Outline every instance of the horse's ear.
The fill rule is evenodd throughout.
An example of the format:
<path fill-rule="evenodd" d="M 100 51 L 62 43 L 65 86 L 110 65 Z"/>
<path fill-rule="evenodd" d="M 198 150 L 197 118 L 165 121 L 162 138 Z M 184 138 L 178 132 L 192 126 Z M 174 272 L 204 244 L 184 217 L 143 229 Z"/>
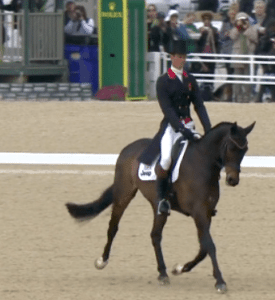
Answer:
<path fill-rule="evenodd" d="M 244 130 L 247 136 L 250 132 L 251 132 L 255 125 L 256 121 L 255 120 L 252 124 L 245 128 L 244 129 Z"/>
<path fill-rule="evenodd" d="M 238 129 L 238 127 L 237 122 L 234 122 L 231 128 L 231 134 L 233 135 L 237 133 Z"/>

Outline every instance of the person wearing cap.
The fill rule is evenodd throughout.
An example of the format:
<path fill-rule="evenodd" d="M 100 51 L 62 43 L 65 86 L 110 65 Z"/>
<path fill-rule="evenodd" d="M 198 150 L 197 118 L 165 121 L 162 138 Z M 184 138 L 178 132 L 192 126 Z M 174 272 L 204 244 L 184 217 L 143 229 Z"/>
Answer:
<path fill-rule="evenodd" d="M 163 47 L 163 37 L 166 32 L 167 28 L 166 23 L 164 20 L 165 18 L 165 14 L 162 12 L 158 12 L 157 17 L 157 19 L 158 21 L 156 25 L 152 27 L 149 37 L 149 52 L 159 52 L 161 51 L 161 47 Z"/>
<path fill-rule="evenodd" d="M 148 147 L 139 157 L 139 161 L 150 166 L 160 152 L 160 160 L 156 167 L 157 180 L 156 182 L 158 199 L 159 203 L 158 208 L 158 214 L 170 214 L 170 204 L 166 197 L 168 185 L 168 176 L 171 163 L 171 154 L 173 146 L 177 140 L 182 136 L 189 141 L 193 142 L 201 137 L 195 130 L 195 124 L 191 117 L 190 107 L 192 103 L 206 133 L 211 129 L 211 124 L 207 112 L 200 94 L 199 88 L 195 77 L 184 69 L 187 53 L 190 52 L 187 41 L 179 40 L 170 45 L 169 52 L 171 56 L 172 65 L 167 72 L 158 78 L 156 86 L 158 102 L 163 113 L 164 117 L 161 122 L 159 130 Z"/>
<path fill-rule="evenodd" d="M 178 11 L 174 9 L 170 9 L 165 19 L 165 22 L 167 22 L 167 28 L 166 32 L 164 36 L 164 48 L 166 52 L 168 52 L 167 50 L 173 42 L 173 41 L 182 40 L 186 40 L 191 41 L 191 39 L 184 24 L 180 22 L 179 21 L 179 13 Z"/>
<path fill-rule="evenodd" d="M 235 18 L 234 28 L 231 29 L 229 35 L 233 42 L 232 54 L 243 55 L 254 54 L 258 41 L 258 37 L 257 33 L 250 24 L 249 20 L 249 16 L 243 12 L 239 12 Z M 252 86 L 249 84 L 234 84 L 233 91 L 235 102 L 249 102 L 253 99 L 252 92 Z M 248 63 L 232 63 L 234 70 L 234 75 L 250 75 L 250 67 Z"/>

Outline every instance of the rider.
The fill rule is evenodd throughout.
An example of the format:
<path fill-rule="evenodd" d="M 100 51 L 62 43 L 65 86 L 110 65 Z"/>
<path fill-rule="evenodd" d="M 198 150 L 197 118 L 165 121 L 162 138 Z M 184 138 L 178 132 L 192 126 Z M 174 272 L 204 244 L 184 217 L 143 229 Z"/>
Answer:
<path fill-rule="evenodd" d="M 197 82 L 191 74 L 184 70 L 188 48 L 188 40 L 179 40 L 173 42 L 170 47 L 170 51 L 172 66 L 167 72 L 159 77 L 157 81 L 157 96 L 159 104 L 164 115 L 159 131 L 154 138 L 152 142 L 148 147 L 141 155 L 139 159 L 142 162 L 149 165 L 153 162 L 160 150 L 161 156 L 159 163 L 156 168 L 157 180 L 156 184 L 159 204 L 158 205 L 158 214 L 170 214 L 170 202 L 165 198 L 168 182 L 168 175 L 171 164 L 171 157 L 172 147 L 177 139 L 182 135 L 187 139 L 191 141 L 197 140 L 201 136 L 195 130 L 195 126 L 190 114 L 190 104 L 193 103 L 196 112 L 201 122 L 205 132 L 211 129 L 211 124 L 207 112 L 202 100 Z"/>

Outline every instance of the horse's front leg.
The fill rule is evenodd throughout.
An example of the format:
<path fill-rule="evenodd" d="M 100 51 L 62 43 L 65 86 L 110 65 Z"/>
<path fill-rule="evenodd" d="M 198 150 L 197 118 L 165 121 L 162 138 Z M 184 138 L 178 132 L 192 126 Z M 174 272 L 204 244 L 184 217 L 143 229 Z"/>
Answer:
<path fill-rule="evenodd" d="M 207 253 L 206 249 L 204 249 L 200 248 L 198 255 L 195 258 L 195 259 L 189 262 L 184 265 L 178 264 L 175 265 L 172 271 L 172 274 L 175 275 L 179 275 L 182 273 L 191 271 L 192 269 L 206 257 Z"/>
<path fill-rule="evenodd" d="M 213 269 L 213 275 L 216 280 L 216 282 L 215 286 L 218 292 L 224 293 L 227 289 L 226 288 L 226 284 L 222 276 L 222 274 L 219 268 L 216 255 L 216 248 L 210 233 L 211 216 L 207 215 L 199 215 L 195 217 L 195 222 L 197 227 L 201 250 L 202 251 L 206 252 L 210 257 L 212 261 Z"/>
<path fill-rule="evenodd" d="M 162 233 L 164 226 L 166 223 L 167 219 L 167 215 L 157 215 L 157 214 L 156 210 L 155 210 L 153 227 L 151 233 L 152 244 L 153 244 L 157 261 L 158 266 L 158 270 L 160 274 L 158 278 L 160 284 L 165 285 L 169 284 L 170 282 L 169 278 L 166 271 L 166 267 L 165 264 L 161 247 Z"/>
<path fill-rule="evenodd" d="M 215 286 L 218 292 L 222 293 L 226 292 L 226 284 L 223 278 L 220 270 L 218 264 L 216 256 L 216 248 L 211 236 L 210 233 L 211 216 L 200 216 L 195 216 L 195 222 L 197 227 L 200 246 L 199 252 L 195 259 L 185 264 L 184 266 L 179 264 L 174 267 L 172 272 L 174 275 L 178 275 L 184 272 L 188 272 L 190 271 L 209 254 L 212 261 L 213 269 L 213 275 L 216 280 Z"/>

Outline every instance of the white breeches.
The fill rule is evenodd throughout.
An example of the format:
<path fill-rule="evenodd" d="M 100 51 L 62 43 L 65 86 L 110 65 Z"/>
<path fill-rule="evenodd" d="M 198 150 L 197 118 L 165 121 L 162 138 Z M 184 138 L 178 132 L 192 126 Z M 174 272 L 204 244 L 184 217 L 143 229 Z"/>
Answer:
<path fill-rule="evenodd" d="M 170 124 L 168 124 L 164 133 L 161 140 L 161 154 L 160 165 L 164 170 L 168 171 L 171 165 L 171 156 L 172 148 L 177 139 L 183 135 L 179 132 L 175 132 L 173 128 Z M 197 133 L 195 130 L 195 125 L 193 121 L 191 121 L 186 124 L 183 121 L 183 125 L 187 128 L 190 129 L 193 133 Z"/>

